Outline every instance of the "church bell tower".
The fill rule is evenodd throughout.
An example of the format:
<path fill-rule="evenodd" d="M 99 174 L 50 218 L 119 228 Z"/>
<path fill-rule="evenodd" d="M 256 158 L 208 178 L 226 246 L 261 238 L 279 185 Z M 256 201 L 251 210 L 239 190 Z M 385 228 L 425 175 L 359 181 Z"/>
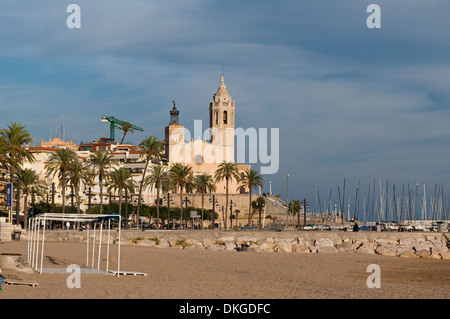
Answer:
<path fill-rule="evenodd" d="M 209 107 L 210 111 L 211 142 L 222 147 L 223 151 L 223 160 L 227 162 L 234 161 L 234 146 L 235 124 L 235 104 L 227 90 L 224 80 L 224 76 L 222 75 L 220 84 L 218 90 L 214 95 Z"/>

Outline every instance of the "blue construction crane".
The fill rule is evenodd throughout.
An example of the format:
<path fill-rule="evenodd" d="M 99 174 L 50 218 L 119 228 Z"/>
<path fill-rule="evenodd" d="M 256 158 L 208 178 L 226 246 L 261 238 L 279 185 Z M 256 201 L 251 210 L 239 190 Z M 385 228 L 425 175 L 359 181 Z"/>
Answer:
<path fill-rule="evenodd" d="M 120 125 L 125 122 L 114 117 L 112 116 L 103 116 L 101 121 L 104 122 L 110 122 L 110 137 L 114 142 L 115 138 L 115 129 L 116 125 Z M 133 124 L 131 128 L 134 130 L 143 132 L 144 131 L 143 128 L 140 127 Z"/>

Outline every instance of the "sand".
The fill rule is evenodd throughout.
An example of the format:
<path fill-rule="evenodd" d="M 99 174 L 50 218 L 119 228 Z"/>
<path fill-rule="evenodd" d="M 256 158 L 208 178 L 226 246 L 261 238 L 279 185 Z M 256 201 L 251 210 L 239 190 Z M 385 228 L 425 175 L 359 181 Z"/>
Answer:
<path fill-rule="evenodd" d="M 66 281 L 70 273 L 54 273 L 34 274 L 16 273 L 23 279 L 38 281 L 38 286 L 34 287 L 10 285 L 3 285 L 0 299 L 103 299 L 302 299 L 306 298 L 319 299 L 446 299 L 450 298 L 450 261 L 418 259 L 349 253 L 329 254 L 268 253 L 196 250 L 185 250 L 173 248 L 122 246 L 121 253 L 121 270 L 147 273 L 147 276 L 116 276 L 105 274 L 81 274 L 80 280 L 81 288 L 68 288 Z M 76 264 L 83 268 L 86 261 L 86 245 L 74 243 L 46 242 L 44 264 L 44 268 L 65 268 L 70 264 Z M 0 244 L 0 253 L 19 253 L 27 257 L 27 243 L 13 241 Z M 381 288 L 367 288 L 367 278 L 372 274 L 366 271 L 370 264 L 377 264 L 380 268 L 380 278 Z M 113 255 L 109 268 L 116 268 L 117 245 L 110 248 Z M 106 259 L 102 258 L 102 269 Z"/>

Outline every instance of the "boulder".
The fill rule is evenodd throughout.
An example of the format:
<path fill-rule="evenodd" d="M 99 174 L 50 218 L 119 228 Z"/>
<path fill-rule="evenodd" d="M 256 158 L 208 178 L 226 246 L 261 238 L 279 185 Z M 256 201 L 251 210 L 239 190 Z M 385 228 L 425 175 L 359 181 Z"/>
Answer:
<path fill-rule="evenodd" d="M 376 241 L 378 244 L 389 245 L 396 245 L 398 244 L 398 240 L 393 238 L 385 238 L 384 237 L 376 239 Z"/>
<path fill-rule="evenodd" d="M 207 248 L 208 247 L 211 245 L 215 244 L 214 243 L 210 238 L 203 238 L 202 241 L 203 246 Z"/>
<path fill-rule="evenodd" d="M 230 251 L 235 251 L 236 249 L 236 243 L 233 241 L 226 241 L 224 242 L 225 250 Z"/>
<path fill-rule="evenodd" d="M 156 245 L 156 242 L 154 240 L 144 239 L 142 240 L 138 240 L 136 244 L 138 246 L 152 247 Z"/>
<path fill-rule="evenodd" d="M 433 244 L 431 242 L 425 241 L 418 244 L 413 246 L 415 247 L 413 247 L 416 251 L 423 250 L 430 250 L 433 246 Z"/>
<path fill-rule="evenodd" d="M 361 245 L 356 251 L 357 253 L 368 254 L 375 254 L 375 250 L 371 247 L 366 245 Z"/>
<path fill-rule="evenodd" d="M 416 253 L 415 253 L 417 257 L 423 258 L 427 258 L 431 255 L 431 251 L 428 249 L 423 249 L 419 250 L 416 250 Z"/>
<path fill-rule="evenodd" d="M 450 251 L 445 252 L 441 253 L 440 254 L 442 259 L 446 260 L 450 260 Z"/>
<path fill-rule="evenodd" d="M 293 245 L 292 246 L 292 252 L 303 253 L 310 253 L 310 251 L 308 247 L 306 245 L 302 244 L 295 244 Z"/>
<path fill-rule="evenodd" d="M 344 242 L 340 244 L 337 244 L 336 247 L 337 248 L 339 252 L 356 252 L 357 245 L 351 242 Z"/>
<path fill-rule="evenodd" d="M 401 256 L 399 255 L 406 253 L 410 253 L 414 254 L 414 252 L 413 247 L 402 244 L 401 244 L 397 246 L 397 255 Z"/>
<path fill-rule="evenodd" d="M 432 247 L 431 248 L 431 253 L 434 254 L 439 254 L 444 253 L 448 251 L 447 247 L 443 246 L 434 246 Z"/>
<path fill-rule="evenodd" d="M 397 254 L 395 250 L 393 250 L 389 249 L 386 245 L 380 245 L 376 248 L 375 252 L 380 255 L 387 256 L 396 256 Z"/>
<path fill-rule="evenodd" d="M 164 238 L 159 240 L 159 244 L 154 247 L 165 248 L 169 248 L 170 246 L 169 242 L 165 239 Z"/>
<path fill-rule="evenodd" d="M 417 242 L 416 238 L 403 238 L 399 240 L 399 243 L 407 246 L 414 246 L 418 244 L 418 240 Z"/>
<path fill-rule="evenodd" d="M 311 253 L 317 253 L 318 249 L 319 246 L 313 245 L 309 246 L 308 245 L 308 249 L 309 249 Z"/>
<path fill-rule="evenodd" d="M 334 241 L 329 238 L 321 238 L 315 241 L 315 245 L 321 247 L 330 246 L 334 247 Z"/>
<path fill-rule="evenodd" d="M 290 242 L 283 240 L 282 240 L 275 244 L 274 251 L 279 252 L 292 252 L 292 246 Z"/>
<path fill-rule="evenodd" d="M 264 242 L 259 245 L 259 247 L 260 247 L 262 251 L 271 252 L 273 252 L 275 247 L 275 244 L 272 242 Z"/>
<path fill-rule="evenodd" d="M 199 244 L 203 246 L 203 244 L 199 241 L 195 239 L 189 239 L 185 241 L 187 245 L 197 245 Z"/>

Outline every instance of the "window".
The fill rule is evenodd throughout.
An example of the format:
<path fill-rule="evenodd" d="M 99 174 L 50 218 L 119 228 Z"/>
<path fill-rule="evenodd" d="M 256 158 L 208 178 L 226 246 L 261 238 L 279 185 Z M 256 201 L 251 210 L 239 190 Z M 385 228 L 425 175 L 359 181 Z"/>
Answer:
<path fill-rule="evenodd" d="M 227 124 L 227 111 L 224 111 L 223 114 L 223 124 Z"/>

